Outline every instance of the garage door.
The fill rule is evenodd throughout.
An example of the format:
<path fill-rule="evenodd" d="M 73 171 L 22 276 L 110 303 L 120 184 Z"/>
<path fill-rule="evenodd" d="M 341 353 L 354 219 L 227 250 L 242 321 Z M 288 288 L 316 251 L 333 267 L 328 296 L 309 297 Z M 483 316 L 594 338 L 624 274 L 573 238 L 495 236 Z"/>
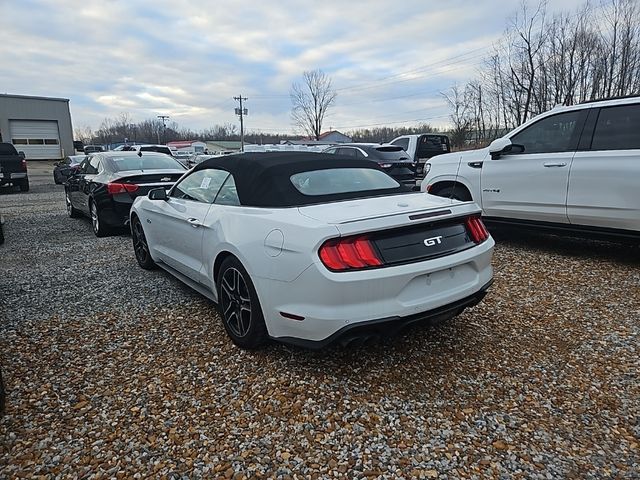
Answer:
<path fill-rule="evenodd" d="M 11 140 L 17 150 L 24 152 L 27 159 L 57 159 L 61 158 L 60 138 L 57 121 L 40 121 L 10 120 Z"/>

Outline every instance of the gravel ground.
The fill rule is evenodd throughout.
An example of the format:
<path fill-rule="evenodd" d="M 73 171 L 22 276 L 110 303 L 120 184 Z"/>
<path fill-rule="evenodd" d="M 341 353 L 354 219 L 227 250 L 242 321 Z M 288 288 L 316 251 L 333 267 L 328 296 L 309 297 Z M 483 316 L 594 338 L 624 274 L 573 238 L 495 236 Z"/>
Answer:
<path fill-rule="evenodd" d="M 640 255 L 639 248 L 542 236 L 499 235 L 495 255 L 496 283 L 483 303 L 442 326 L 416 330 L 390 342 L 352 351 L 336 347 L 317 353 L 275 345 L 253 354 L 236 349 L 226 337 L 213 305 L 163 272 L 145 272 L 136 265 L 127 235 L 95 239 L 88 220 L 66 218 L 62 190 L 51 183 L 46 165 L 32 172 L 32 191 L 27 194 L 1 192 L 0 205 L 7 219 L 7 243 L 0 247 L 0 359 L 8 390 L 8 410 L 0 422 L 0 478 L 446 478 L 587 478 L 640 478 L 640 362 L 638 354 L 640 331 Z"/>

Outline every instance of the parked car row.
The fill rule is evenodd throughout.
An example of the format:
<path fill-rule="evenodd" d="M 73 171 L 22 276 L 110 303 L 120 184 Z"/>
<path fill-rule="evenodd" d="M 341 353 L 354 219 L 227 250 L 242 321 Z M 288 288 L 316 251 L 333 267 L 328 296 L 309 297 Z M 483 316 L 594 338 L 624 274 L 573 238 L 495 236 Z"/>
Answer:
<path fill-rule="evenodd" d="M 551 227 L 640 238 L 639 137 L 640 97 L 555 109 L 534 119 L 482 150 L 432 156 L 425 162 L 421 193 L 410 187 L 419 163 L 430 151 L 449 149 L 440 139 L 415 136 L 413 154 L 409 154 L 398 145 L 350 144 L 328 148 L 324 153 L 250 153 L 200 158 L 189 171 L 169 156 L 153 152 L 112 152 L 89 155 L 65 185 L 68 215 L 89 215 L 97 236 L 107 234 L 114 226 L 130 225 L 135 258 L 143 269 L 161 268 L 218 304 L 224 326 L 233 342 L 243 348 L 256 348 L 270 339 L 316 349 L 333 342 L 362 342 L 372 337 L 384 337 L 415 322 L 448 319 L 482 300 L 492 281 L 491 257 L 494 243 L 481 219 Z"/>

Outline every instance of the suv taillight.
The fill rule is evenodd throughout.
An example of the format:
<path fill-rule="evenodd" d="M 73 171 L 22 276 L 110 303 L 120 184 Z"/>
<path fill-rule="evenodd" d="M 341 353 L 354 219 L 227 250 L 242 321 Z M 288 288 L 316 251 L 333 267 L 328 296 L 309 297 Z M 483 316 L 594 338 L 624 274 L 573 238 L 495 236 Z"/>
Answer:
<path fill-rule="evenodd" d="M 25 171 L 27 171 L 27 163 L 26 159 L 22 159 L 21 162 L 21 169 Z"/>
<path fill-rule="evenodd" d="M 384 265 L 370 240 L 365 236 L 353 236 L 349 237 L 328 240 L 319 248 L 319 256 L 322 262 L 329 270 L 336 271 L 342 271 L 362 269 Z"/>
<path fill-rule="evenodd" d="M 469 217 L 465 220 L 466 227 L 474 243 L 479 244 L 487 240 L 490 235 L 479 216 L 473 216 Z"/>
<path fill-rule="evenodd" d="M 122 193 L 132 193 L 138 190 L 139 186 L 135 184 L 119 183 L 113 182 L 107 184 L 107 191 L 110 195 Z"/>

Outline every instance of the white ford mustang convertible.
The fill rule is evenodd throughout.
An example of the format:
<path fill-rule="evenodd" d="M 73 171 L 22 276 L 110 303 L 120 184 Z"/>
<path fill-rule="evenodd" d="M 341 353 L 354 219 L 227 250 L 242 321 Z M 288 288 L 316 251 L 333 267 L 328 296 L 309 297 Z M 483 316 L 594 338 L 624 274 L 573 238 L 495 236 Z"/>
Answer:
<path fill-rule="evenodd" d="M 408 325 L 423 320 L 442 321 L 481 301 L 492 280 L 491 260 L 494 243 L 479 217 L 480 209 L 472 202 L 460 202 L 409 190 L 382 171 L 374 161 L 334 155 L 288 152 L 229 155 L 204 161 L 185 174 L 169 191 L 159 187 L 136 199 L 131 210 L 131 227 L 135 257 L 143 269 L 159 266 L 218 304 L 224 326 L 234 343 L 243 348 L 256 348 L 270 339 L 318 349 L 338 339 L 343 344 L 390 336 Z"/>

